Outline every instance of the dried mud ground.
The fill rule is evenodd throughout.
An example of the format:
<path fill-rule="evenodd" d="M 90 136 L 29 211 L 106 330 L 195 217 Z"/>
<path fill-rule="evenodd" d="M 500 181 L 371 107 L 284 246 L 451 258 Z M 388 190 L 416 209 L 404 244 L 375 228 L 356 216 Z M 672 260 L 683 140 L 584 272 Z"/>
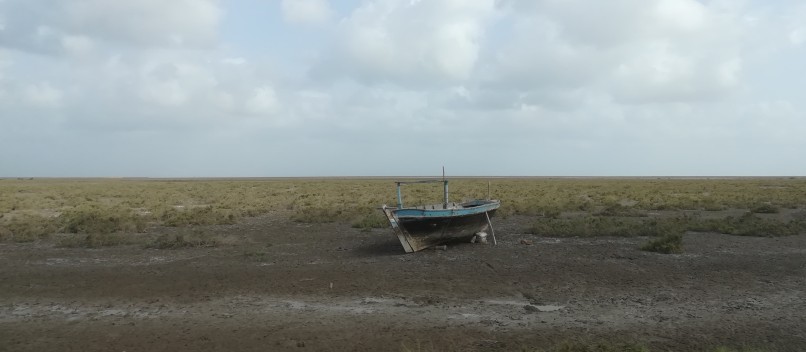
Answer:
<path fill-rule="evenodd" d="M 806 351 L 806 235 L 774 238 L 743 237 L 706 233 L 689 233 L 684 236 L 684 255 L 667 255 L 638 251 L 645 238 L 550 238 L 519 234 L 522 218 L 495 219 L 498 245 L 454 244 L 444 251 L 432 250 L 406 255 L 388 229 L 362 231 L 343 224 L 297 224 L 280 217 L 264 216 L 229 226 L 198 228 L 239 239 L 232 244 L 217 247 L 161 250 L 134 245 L 97 249 L 59 248 L 48 243 L 0 244 L 0 351 L 120 351 L 237 350 L 241 351 L 306 350 L 550 350 L 566 342 L 597 343 L 636 343 L 654 350 L 712 350 L 717 346 L 783 351 Z M 532 240 L 532 245 L 521 244 L 521 239 Z"/>

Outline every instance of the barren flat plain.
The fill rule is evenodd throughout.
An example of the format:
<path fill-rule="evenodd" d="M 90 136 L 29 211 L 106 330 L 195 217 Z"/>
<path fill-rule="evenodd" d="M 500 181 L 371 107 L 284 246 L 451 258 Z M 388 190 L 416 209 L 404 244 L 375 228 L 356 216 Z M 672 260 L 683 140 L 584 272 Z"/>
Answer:
<path fill-rule="evenodd" d="M 407 255 L 374 206 L 394 203 L 394 184 L 388 180 L 16 180 L 0 180 L 0 236 L 0 350 L 9 351 L 491 351 L 806 351 L 806 233 L 803 226 L 806 203 L 806 180 L 800 178 L 704 179 L 540 179 L 467 179 L 452 183 L 452 198 L 463 199 L 491 195 L 502 200 L 502 209 L 493 219 L 497 244 L 452 243 L 444 250 L 427 250 Z M 682 234 L 682 248 L 669 254 L 641 250 L 642 245 L 669 232 Z M 440 200 L 441 190 L 413 188 L 411 201 Z"/>

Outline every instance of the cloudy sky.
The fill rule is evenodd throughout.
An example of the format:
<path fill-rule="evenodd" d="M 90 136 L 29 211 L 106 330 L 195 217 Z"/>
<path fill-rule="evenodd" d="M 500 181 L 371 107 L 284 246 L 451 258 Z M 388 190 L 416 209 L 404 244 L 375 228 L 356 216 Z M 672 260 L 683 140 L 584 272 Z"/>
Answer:
<path fill-rule="evenodd" d="M 806 3 L 800 0 L 291 0 L 0 0 L 0 177 L 29 176 L 267 176 L 438 175 L 444 164 L 449 175 L 806 175 Z"/>

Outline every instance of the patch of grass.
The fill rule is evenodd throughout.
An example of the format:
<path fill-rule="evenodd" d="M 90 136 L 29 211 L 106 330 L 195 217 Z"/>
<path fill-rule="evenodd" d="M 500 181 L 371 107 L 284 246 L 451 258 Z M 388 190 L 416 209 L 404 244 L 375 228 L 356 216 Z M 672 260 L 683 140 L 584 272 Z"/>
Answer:
<path fill-rule="evenodd" d="M 325 222 L 355 223 L 362 228 L 373 225 L 379 219 L 364 219 L 366 209 L 396 203 L 394 183 L 387 179 L 348 180 L 344 179 L 198 180 L 42 179 L 28 180 L 3 179 L 0 183 L 0 225 L 3 238 L 11 239 L 8 221 L 20 214 L 67 213 L 73 211 L 92 209 L 95 215 L 68 214 L 75 232 L 137 232 L 138 223 L 173 226 L 213 225 L 235 223 L 241 216 L 255 216 L 269 212 L 290 212 L 293 220 L 306 223 Z M 806 208 L 806 178 L 659 179 L 646 178 L 626 179 L 568 179 L 564 178 L 516 179 L 453 179 L 450 185 L 452 201 L 486 197 L 489 183 L 491 196 L 503 202 L 496 216 L 536 216 L 561 219 L 561 215 L 582 212 L 593 213 L 599 208 L 601 217 L 643 217 L 647 211 L 747 209 L 767 214 L 777 208 L 781 212 Z M 441 187 L 432 185 L 407 185 L 403 192 L 406 205 L 432 204 L 441 202 Z M 109 220 L 108 209 L 122 209 L 118 220 Z M 630 200 L 630 207 L 614 207 L 624 200 Z M 788 216 L 766 220 L 784 222 Z M 772 233 L 786 233 L 792 231 L 784 229 Z M 37 236 L 20 236 L 20 240 Z M 41 226 L 32 222 L 33 227 Z"/>
<path fill-rule="evenodd" d="M 541 215 L 547 218 L 557 219 L 558 218 L 562 215 L 562 211 L 560 209 L 556 208 L 546 208 L 540 210 Z M 583 203 L 586 204 L 590 204 L 588 203 Z"/>
<path fill-rule="evenodd" d="M 37 240 L 46 238 L 57 231 L 58 226 L 55 219 L 32 215 L 21 215 L 8 220 L 4 223 L 0 223 L 0 240 L 4 241 L 20 243 L 21 242 L 32 242 Z"/>
<path fill-rule="evenodd" d="M 779 213 L 779 208 L 771 204 L 767 203 L 759 205 L 758 205 L 752 208 L 750 212 L 755 213 L 772 214 Z"/>
<path fill-rule="evenodd" d="M 173 227 L 199 225 L 217 225 L 234 224 L 236 221 L 236 215 L 229 211 L 211 206 L 199 206 L 201 207 L 181 208 L 173 207 L 166 210 L 162 213 L 160 218 L 162 221 L 163 225 Z"/>
<path fill-rule="evenodd" d="M 682 234 L 670 234 L 654 239 L 649 241 L 640 247 L 640 250 L 666 254 L 677 254 L 682 253 L 683 238 Z"/>
<path fill-rule="evenodd" d="M 145 219 L 137 215 L 129 209 L 121 207 L 113 207 L 107 208 L 84 206 L 65 211 L 59 218 L 63 226 L 63 231 L 67 233 L 96 234 L 103 234 L 119 232 L 141 232 L 145 229 L 146 223 Z"/>
<path fill-rule="evenodd" d="M 771 351 L 767 349 L 766 349 L 751 347 L 743 347 L 737 348 L 724 346 L 720 346 L 715 348 L 713 351 L 716 352 L 762 352 Z"/>
<path fill-rule="evenodd" d="M 296 222 L 305 223 L 330 223 L 344 220 L 345 215 L 339 207 L 307 207 L 297 210 L 291 217 L 291 219 Z"/>
<path fill-rule="evenodd" d="M 390 226 L 388 220 L 385 215 L 377 210 L 373 212 L 362 216 L 354 220 L 351 225 L 354 228 L 366 229 L 377 228 L 386 228 Z"/>
<path fill-rule="evenodd" d="M 265 262 L 269 260 L 268 255 L 269 254 L 264 251 L 256 250 L 248 250 L 243 253 L 244 258 L 250 261 L 261 262 Z"/>
<path fill-rule="evenodd" d="M 538 349 L 533 351 L 560 352 L 650 352 L 649 348 L 641 344 L 629 342 L 599 342 L 595 343 L 577 342 L 564 342 L 548 350 Z"/>
<path fill-rule="evenodd" d="M 621 219 L 609 217 L 580 217 L 565 219 L 538 219 L 525 232 L 536 235 L 555 237 L 584 237 L 607 236 L 625 237 L 646 236 L 660 236 L 681 231 L 682 227 L 680 219 L 654 219 L 646 221 L 635 219 Z"/>
<path fill-rule="evenodd" d="M 422 341 L 418 339 L 413 341 L 405 341 L 401 342 L 400 351 L 403 352 L 410 352 L 441 351 L 445 348 L 439 348 L 431 341 Z"/>
<path fill-rule="evenodd" d="M 596 215 L 601 216 L 626 217 L 644 217 L 648 216 L 647 211 L 631 207 L 618 204 L 613 204 L 596 213 Z"/>
<path fill-rule="evenodd" d="M 684 215 L 672 218 L 623 218 L 590 216 L 564 219 L 548 219 L 538 218 L 524 232 L 535 235 L 553 237 L 584 237 L 607 236 L 623 237 L 646 236 L 657 237 L 682 233 L 686 231 L 711 232 L 743 236 L 774 237 L 795 235 L 806 233 L 806 219 L 796 219 L 788 221 L 760 218 L 749 212 L 739 218 L 731 217 L 716 219 L 704 219 L 697 216 Z"/>
<path fill-rule="evenodd" d="M 692 231 L 707 232 L 713 232 L 744 236 L 773 237 L 796 235 L 806 232 L 806 221 L 799 219 L 792 220 L 785 222 L 781 220 L 763 219 L 755 216 L 749 212 L 738 218 L 730 217 L 723 219 L 702 219 L 688 224 L 688 229 Z"/>
<path fill-rule="evenodd" d="M 166 249 L 196 248 L 201 247 L 216 247 L 222 244 L 222 240 L 212 235 L 201 233 L 194 234 L 163 234 L 159 236 L 152 241 L 146 244 L 145 248 Z"/>
<path fill-rule="evenodd" d="M 61 238 L 57 241 L 56 245 L 60 247 L 77 248 L 98 248 L 121 245 L 122 244 L 128 243 L 125 237 L 119 233 L 91 233 L 89 234 L 69 234 Z"/>

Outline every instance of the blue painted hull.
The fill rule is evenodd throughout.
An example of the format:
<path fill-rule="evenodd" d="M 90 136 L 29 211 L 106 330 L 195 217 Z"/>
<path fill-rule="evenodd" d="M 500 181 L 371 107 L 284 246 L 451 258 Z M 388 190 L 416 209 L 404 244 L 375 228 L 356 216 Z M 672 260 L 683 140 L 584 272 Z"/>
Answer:
<path fill-rule="evenodd" d="M 500 206 L 500 200 L 475 200 L 459 204 L 451 204 L 447 206 L 440 204 L 430 206 L 397 208 L 390 208 L 384 207 L 383 210 L 406 252 L 414 252 L 430 247 L 455 241 L 470 240 L 476 233 L 488 231 L 490 225 L 489 220 Z"/>

